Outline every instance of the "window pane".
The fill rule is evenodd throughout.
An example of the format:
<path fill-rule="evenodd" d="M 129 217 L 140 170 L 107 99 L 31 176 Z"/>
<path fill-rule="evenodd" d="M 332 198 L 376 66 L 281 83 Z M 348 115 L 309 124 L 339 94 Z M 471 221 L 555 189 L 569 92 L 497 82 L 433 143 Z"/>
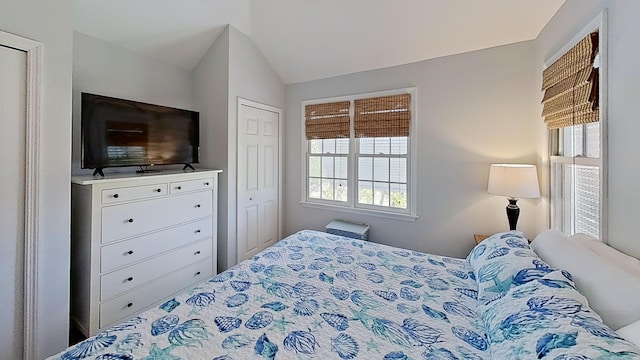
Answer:
<path fill-rule="evenodd" d="M 408 137 L 392 137 L 391 140 L 391 154 L 396 154 L 403 155 L 408 154 Z"/>
<path fill-rule="evenodd" d="M 558 223 L 561 231 L 568 235 L 572 235 L 578 233 L 584 233 L 599 239 L 599 212 L 600 208 L 599 195 L 599 167 L 581 165 L 567 164 L 554 164 L 553 168 L 552 176 L 556 178 L 554 182 L 561 187 L 557 190 L 553 191 L 554 199 L 553 205 L 555 214 L 554 217 Z"/>
<path fill-rule="evenodd" d="M 406 163 L 407 159 L 405 158 L 390 158 L 390 182 L 406 183 L 407 173 Z"/>
<path fill-rule="evenodd" d="M 373 183 L 371 182 L 359 181 L 358 184 L 358 202 L 362 204 L 372 204 L 373 202 Z"/>
<path fill-rule="evenodd" d="M 322 199 L 333 200 L 334 200 L 334 191 L 333 180 L 331 179 L 322 179 Z"/>
<path fill-rule="evenodd" d="M 335 160 L 335 178 L 346 179 L 348 178 L 348 174 L 347 159 L 346 157 L 336 157 Z"/>
<path fill-rule="evenodd" d="M 586 129 L 586 157 L 593 158 L 600 158 L 600 122 L 595 123 L 590 123 L 585 125 Z"/>
<path fill-rule="evenodd" d="M 575 165 L 575 233 L 585 233 L 599 239 L 599 172 L 598 167 Z"/>
<path fill-rule="evenodd" d="M 309 198 L 314 198 L 318 199 L 321 198 L 321 180 L 317 178 L 310 178 L 309 181 Z"/>
<path fill-rule="evenodd" d="M 318 139 L 311 139 L 313 140 L 309 140 L 310 146 L 310 152 L 316 154 L 322 153 L 322 140 Z"/>
<path fill-rule="evenodd" d="M 359 141 L 360 154 L 373 154 L 374 152 L 374 139 L 372 138 L 361 138 L 357 141 Z"/>
<path fill-rule="evenodd" d="M 334 154 L 336 146 L 335 145 L 335 139 L 323 139 L 323 153 L 328 154 L 326 153 L 333 154 Z"/>
<path fill-rule="evenodd" d="M 335 200 L 340 201 L 346 202 L 348 198 L 348 189 L 347 180 L 335 180 Z"/>
<path fill-rule="evenodd" d="M 320 157 L 318 156 L 310 156 L 309 159 L 309 176 L 312 177 L 320 177 L 321 175 L 321 166 Z"/>
<path fill-rule="evenodd" d="M 407 196 L 406 185 L 402 184 L 390 184 L 391 207 L 407 209 Z"/>
<path fill-rule="evenodd" d="M 389 154 L 390 152 L 390 138 L 386 137 L 381 137 L 379 138 L 374 138 L 375 148 L 374 150 L 375 154 Z"/>
<path fill-rule="evenodd" d="M 389 196 L 389 183 L 380 183 L 376 182 L 374 185 L 374 205 L 384 206 L 388 207 L 390 199 Z"/>
<path fill-rule="evenodd" d="M 562 129 L 562 150 L 560 155 L 567 157 L 571 157 L 580 156 L 584 154 L 583 147 L 583 125 L 574 125 L 576 126 L 566 127 Z"/>
<path fill-rule="evenodd" d="M 349 152 L 349 139 L 347 138 L 343 138 L 339 139 L 336 139 L 336 153 L 339 154 L 348 154 Z"/>
<path fill-rule="evenodd" d="M 364 157 L 359 157 L 358 160 L 358 180 L 372 180 L 373 178 L 373 160 L 372 158 Z"/>
<path fill-rule="evenodd" d="M 322 159 L 322 177 L 334 177 L 334 171 L 333 162 L 334 158 L 332 157 L 323 156 Z"/>
<path fill-rule="evenodd" d="M 373 181 L 382 181 L 389 182 L 389 158 L 374 158 L 374 176 Z"/>

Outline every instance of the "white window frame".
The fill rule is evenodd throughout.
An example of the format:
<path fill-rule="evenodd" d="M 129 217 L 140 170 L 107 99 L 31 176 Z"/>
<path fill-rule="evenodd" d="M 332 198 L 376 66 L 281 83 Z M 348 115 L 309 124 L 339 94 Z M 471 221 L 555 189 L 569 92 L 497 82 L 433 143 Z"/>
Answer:
<path fill-rule="evenodd" d="M 414 221 L 418 218 L 417 211 L 417 130 L 417 87 L 405 88 L 335 97 L 301 101 L 301 144 L 303 149 L 301 159 L 301 202 L 301 206 L 365 215 L 375 216 L 408 221 Z M 354 136 L 354 100 L 399 94 L 411 94 L 411 110 L 412 116 L 410 124 L 410 131 L 408 143 L 407 186 L 407 209 L 361 204 L 357 203 L 358 184 L 357 159 L 359 142 Z M 347 203 L 333 200 L 309 198 L 308 193 L 309 166 L 308 168 L 309 147 L 305 132 L 305 106 L 322 103 L 338 102 L 339 101 L 351 101 L 349 113 L 350 117 L 350 131 L 349 152 L 347 156 L 348 172 L 348 194 Z"/>
<path fill-rule="evenodd" d="M 561 189 L 556 188 L 557 181 L 556 164 L 569 164 L 593 166 L 599 166 L 599 185 L 600 189 L 599 200 L 599 237 L 602 242 L 608 243 L 608 130 L 608 115 L 608 103 L 607 96 L 608 80 L 607 13 L 605 9 L 587 24 L 582 30 L 552 56 L 545 61 L 544 65 L 545 69 L 552 64 L 591 32 L 599 30 L 599 107 L 600 139 L 600 158 L 589 158 L 582 156 L 569 157 L 557 156 L 560 150 L 558 147 L 561 142 L 561 130 L 555 131 L 548 131 L 549 151 L 549 169 L 550 179 L 549 183 L 550 205 L 549 215 L 551 228 L 563 231 L 565 230 L 563 222 L 565 209 L 563 207 L 563 201 L 556 202 L 555 196 L 561 196 Z"/>

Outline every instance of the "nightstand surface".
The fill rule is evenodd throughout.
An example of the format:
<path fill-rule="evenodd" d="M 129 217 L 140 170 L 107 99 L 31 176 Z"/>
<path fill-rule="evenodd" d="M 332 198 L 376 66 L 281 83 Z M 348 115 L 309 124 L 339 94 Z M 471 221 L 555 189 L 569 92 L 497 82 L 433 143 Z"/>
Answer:
<path fill-rule="evenodd" d="M 476 243 L 477 244 L 478 244 L 484 240 L 489 237 L 488 235 L 474 234 L 474 239 Z"/>

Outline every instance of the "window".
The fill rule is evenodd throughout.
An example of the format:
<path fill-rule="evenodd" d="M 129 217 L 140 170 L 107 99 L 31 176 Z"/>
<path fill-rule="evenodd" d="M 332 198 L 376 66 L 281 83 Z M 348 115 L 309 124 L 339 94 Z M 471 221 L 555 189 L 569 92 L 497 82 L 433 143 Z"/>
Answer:
<path fill-rule="evenodd" d="M 602 221 L 603 205 L 602 201 L 603 185 L 603 128 L 600 111 L 600 102 L 601 64 L 599 31 L 595 30 L 589 33 L 545 70 L 543 74 L 544 106 L 543 115 L 548 128 L 550 141 L 551 227 L 569 235 L 584 233 L 597 238 L 602 238 Z"/>
<path fill-rule="evenodd" d="M 557 229 L 569 235 L 580 233 L 584 233 L 596 238 L 600 238 L 600 134 L 600 122 L 566 127 L 557 130 L 557 140 L 558 148 L 557 155 L 551 157 L 552 201 L 552 226 Z"/>
<path fill-rule="evenodd" d="M 411 138 L 413 125 L 412 118 L 415 114 L 415 104 L 412 100 L 416 88 L 303 102 L 305 125 L 304 144 L 306 151 L 303 186 L 303 204 L 339 207 L 346 211 L 351 211 L 406 216 L 415 219 L 415 204 L 411 176 L 415 174 L 414 161 L 411 156 L 416 144 Z"/>

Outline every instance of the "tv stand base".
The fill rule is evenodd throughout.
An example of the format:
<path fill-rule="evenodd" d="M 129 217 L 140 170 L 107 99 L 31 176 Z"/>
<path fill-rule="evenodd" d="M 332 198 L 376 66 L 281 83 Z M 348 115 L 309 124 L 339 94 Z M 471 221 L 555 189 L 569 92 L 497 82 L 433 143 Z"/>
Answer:
<path fill-rule="evenodd" d="M 101 177 L 105 177 L 103 170 L 103 168 L 95 168 L 92 176 L 100 175 Z"/>

